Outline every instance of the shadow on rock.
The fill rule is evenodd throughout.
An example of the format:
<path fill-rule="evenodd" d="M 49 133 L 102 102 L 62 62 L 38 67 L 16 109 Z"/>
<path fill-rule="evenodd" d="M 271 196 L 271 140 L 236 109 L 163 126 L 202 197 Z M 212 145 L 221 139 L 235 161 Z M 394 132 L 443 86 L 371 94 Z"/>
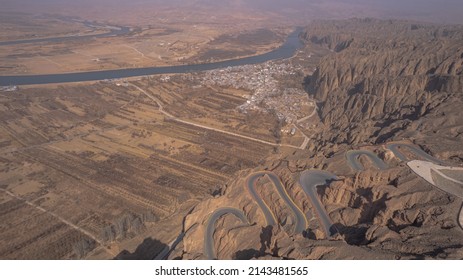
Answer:
<path fill-rule="evenodd" d="M 246 250 L 241 250 L 236 252 L 233 258 L 235 260 L 248 260 L 261 257 L 265 255 L 265 251 L 263 255 L 260 251 L 253 249 L 244 249 Z"/>
<path fill-rule="evenodd" d="M 359 224 L 368 223 L 372 223 L 374 219 L 379 213 L 383 211 L 387 208 L 386 203 L 389 199 L 387 194 L 383 194 L 379 199 L 373 201 L 373 195 L 372 188 L 368 188 L 362 189 L 357 190 L 357 194 L 361 195 L 366 201 L 363 203 L 362 208 L 358 222 Z"/>
<path fill-rule="evenodd" d="M 271 241 L 273 233 L 273 226 L 265 226 L 267 227 L 263 227 L 260 236 L 260 240 L 261 246 L 259 250 L 253 249 L 248 249 L 237 251 L 234 256 L 233 259 L 238 260 L 248 260 L 253 258 L 257 258 L 268 255 L 269 254 L 265 252 L 269 249 L 271 245 Z"/>
<path fill-rule="evenodd" d="M 114 259 L 119 260 L 151 260 L 166 248 L 167 248 L 167 245 L 163 243 L 158 240 L 150 238 L 146 238 L 135 250 L 132 254 L 126 250 L 121 251 Z"/>
<path fill-rule="evenodd" d="M 336 223 L 334 226 L 337 230 L 340 235 L 344 238 L 345 242 L 351 245 L 365 245 L 369 242 L 366 238 L 366 233 L 368 229 L 368 227 L 360 225 L 356 226 L 346 226 L 339 223 Z"/>

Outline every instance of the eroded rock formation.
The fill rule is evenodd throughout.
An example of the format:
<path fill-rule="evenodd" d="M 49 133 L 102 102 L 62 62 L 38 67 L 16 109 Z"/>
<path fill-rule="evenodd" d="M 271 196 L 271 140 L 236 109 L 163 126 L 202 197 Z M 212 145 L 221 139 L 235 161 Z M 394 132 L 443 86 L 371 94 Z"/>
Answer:
<path fill-rule="evenodd" d="M 270 227 L 266 225 L 265 217 L 246 188 L 246 178 L 252 171 L 243 171 L 240 177 L 229 183 L 224 195 L 200 203 L 186 219 L 188 226 L 198 225 L 184 237 L 183 250 L 170 257 L 204 258 L 202 239 L 207 216 L 214 210 L 224 206 L 234 207 L 244 212 L 251 224 L 244 227 L 230 217 L 225 216 L 218 220 L 213 242 L 220 259 L 242 258 L 351 259 L 401 259 L 446 258 L 461 259 L 463 255 L 463 232 L 461 226 L 461 199 L 434 187 L 409 170 L 405 164 L 383 145 L 391 141 L 406 140 L 447 164 L 457 166 L 463 163 L 462 145 L 463 137 L 463 28 L 456 26 L 438 26 L 405 22 L 354 19 L 356 20 L 315 22 L 300 36 L 309 44 L 323 45 L 333 51 L 323 58 L 313 75 L 307 78 L 305 85 L 310 96 L 319 102 L 319 122 L 312 131 L 305 133 L 311 136 L 309 148 L 303 151 L 285 150 L 273 155 L 253 171 L 272 170 L 280 178 L 288 194 L 305 215 L 308 222 L 307 230 L 302 234 L 293 234 L 294 218 L 273 188 L 264 187 L 270 182 L 264 180 L 259 187 L 260 193 L 278 221 L 277 225 Z M 310 201 L 299 184 L 300 172 L 309 169 L 329 170 L 340 178 L 317 189 L 317 196 L 332 222 L 337 233 L 328 238 Z M 388 170 L 378 170 L 365 158 L 360 159 L 366 170 L 357 172 L 347 164 L 345 152 L 352 149 L 365 149 L 376 153 L 388 166 Z"/>

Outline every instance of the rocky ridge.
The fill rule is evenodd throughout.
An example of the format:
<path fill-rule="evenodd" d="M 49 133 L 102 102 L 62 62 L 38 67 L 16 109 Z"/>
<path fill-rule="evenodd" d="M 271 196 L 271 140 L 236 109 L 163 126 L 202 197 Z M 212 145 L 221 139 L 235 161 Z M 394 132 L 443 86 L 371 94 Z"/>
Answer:
<path fill-rule="evenodd" d="M 327 142 L 352 144 L 373 143 L 382 143 L 393 138 L 398 131 L 404 130 L 414 122 L 447 104 L 461 101 L 463 93 L 463 28 L 456 26 L 440 27 L 402 22 L 382 21 L 370 19 L 333 22 L 320 22 L 308 27 L 302 36 L 304 40 L 329 47 L 333 52 L 322 60 L 314 74 L 307 79 L 306 88 L 314 98 L 323 103 L 320 113 L 321 120 L 332 129 L 340 132 L 333 138 L 318 139 Z"/>
<path fill-rule="evenodd" d="M 307 150 L 299 151 L 284 149 L 268 158 L 262 166 L 242 171 L 238 178 L 229 183 L 223 194 L 199 203 L 185 220 L 185 228 L 190 228 L 179 247 L 171 254 L 169 258 L 204 259 L 204 229 L 212 212 L 225 206 L 242 210 L 249 222 L 246 226 L 230 214 L 220 217 L 215 225 L 213 244 L 219 259 L 462 259 L 463 253 L 461 218 L 461 199 L 436 188 L 416 175 L 383 144 L 393 141 L 405 141 L 413 144 L 449 165 L 462 166 L 463 104 L 463 28 L 456 26 L 435 26 L 426 24 L 368 19 L 346 21 L 315 22 L 301 36 L 307 43 L 325 46 L 333 51 L 323 59 L 314 74 L 304 80 L 308 95 L 319 102 L 319 120 L 311 119 L 316 128 L 305 133 L 311 136 L 311 144 Z M 293 233 L 295 219 L 272 185 L 265 177 L 257 183 L 256 189 L 270 209 L 277 221 L 277 225 L 268 226 L 262 211 L 252 198 L 246 186 L 246 179 L 254 172 L 262 170 L 274 172 L 280 179 L 288 195 L 307 218 L 307 228 L 302 235 Z M 339 179 L 317 189 L 317 196 L 336 228 L 336 234 L 328 236 L 323 230 L 317 214 L 299 183 L 300 172 L 311 169 L 326 170 L 337 175 Z M 376 153 L 389 168 L 380 171 L 364 158 L 360 159 L 366 170 L 358 171 L 349 166 L 345 154 L 350 149 L 363 149 Z M 405 151 L 409 159 L 418 157 Z"/>

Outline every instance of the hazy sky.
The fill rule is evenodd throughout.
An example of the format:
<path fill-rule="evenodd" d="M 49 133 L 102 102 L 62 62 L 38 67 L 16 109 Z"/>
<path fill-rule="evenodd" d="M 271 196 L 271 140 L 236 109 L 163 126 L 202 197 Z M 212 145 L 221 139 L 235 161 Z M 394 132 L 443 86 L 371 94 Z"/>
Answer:
<path fill-rule="evenodd" d="M 188 0 L 70 0 L 0 0 L 0 11 L 9 11 L 14 10 L 28 12 L 56 12 L 63 11 L 80 13 L 86 9 L 98 10 L 104 13 L 106 8 L 111 7 L 112 11 L 119 9 L 124 13 L 134 12 L 138 9 L 155 9 L 161 6 L 176 6 L 180 9 L 184 7 L 193 7 L 198 9 L 210 7 L 224 10 L 228 9 L 233 10 L 237 9 L 266 11 L 283 14 L 291 12 L 298 13 L 301 17 L 305 15 L 315 15 L 321 17 L 350 17 L 354 15 L 360 17 L 382 17 L 389 18 L 394 17 L 418 20 L 457 23 L 463 23 L 463 0 Z"/>

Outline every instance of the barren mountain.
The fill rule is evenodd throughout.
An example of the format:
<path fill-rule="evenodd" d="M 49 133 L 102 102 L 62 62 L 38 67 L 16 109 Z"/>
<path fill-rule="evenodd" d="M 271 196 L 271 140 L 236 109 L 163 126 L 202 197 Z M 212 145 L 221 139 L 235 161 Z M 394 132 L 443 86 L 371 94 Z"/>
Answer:
<path fill-rule="evenodd" d="M 396 21 L 383 21 L 371 19 L 355 19 L 346 21 L 320 21 L 308 26 L 301 36 L 308 47 L 303 51 L 308 55 L 314 45 L 328 47 L 332 52 L 321 60 L 313 75 L 305 78 L 304 84 L 309 96 L 317 101 L 319 115 L 305 120 L 311 125 L 301 128 L 310 139 L 308 149 L 297 151 L 281 148 L 280 153 L 272 155 L 258 168 L 242 171 L 236 179 L 229 182 L 223 193 L 198 204 L 185 219 L 184 227 L 186 236 L 169 258 L 199 259 L 203 258 L 236 259 L 262 258 L 295 259 L 383 259 L 400 258 L 413 259 L 442 258 L 461 259 L 463 255 L 463 232 L 461 226 L 462 185 L 460 180 L 461 174 L 454 173 L 443 176 L 454 183 L 452 194 L 429 183 L 411 170 L 405 163 L 415 158 L 455 167 L 463 165 L 463 151 L 461 145 L 463 138 L 463 28 L 459 26 L 442 26 Z M 302 233 L 297 230 L 301 224 L 307 227 Z M 307 182 L 312 182 L 314 191 L 313 195 Z"/>
<path fill-rule="evenodd" d="M 382 143 L 394 136 L 398 132 L 404 130 L 415 122 L 461 100 L 463 85 L 462 65 L 463 61 L 463 33 L 460 27 L 438 27 L 398 22 L 386 22 L 366 19 L 346 22 L 320 23 L 308 29 L 304 35 L 305 39 L 318 44 L 322 44 L 333 50 L 333 54 L 324 58 L 312 77 L 308 78 L 308 89 L 316 99 L 323 103 L 320 114 L 322 121 L 338 132 L 335 139 L 326 139 L 334 143 L 360 144 L 365 142 Z M 455 111 L 446 117 L 448 126 L 456 119 Z"/>

